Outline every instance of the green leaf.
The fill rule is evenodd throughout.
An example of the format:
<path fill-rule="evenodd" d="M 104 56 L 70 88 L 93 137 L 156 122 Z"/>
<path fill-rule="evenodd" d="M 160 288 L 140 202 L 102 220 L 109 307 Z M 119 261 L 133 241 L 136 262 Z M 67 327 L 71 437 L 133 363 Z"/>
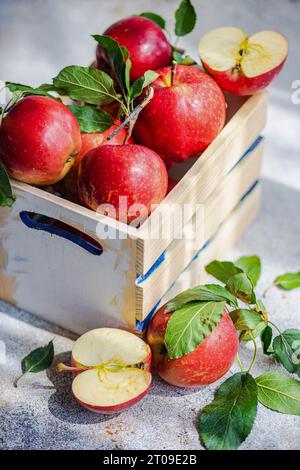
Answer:
<path fill-rule="evenodd" d="M 166 23 L 166 21 L 159 15 L 155 13 L 149 12 L 144 12 L 139 15 L 139 16 L 150 19 L 163 29 L 165 29 Z"/>
<path fill-rule="evenodd" d="M 266 308 L 262 300 L 261 299 L 257 299 L 257 300 L 256 304 L 258 308 L 261 313 L 266 313 Z"/>
<path fill-rule="evenodd" d="M 84 133 L 103 132 L 111 127 L 114 123 L 112 117 L 107 113 L 103 111 L 99 111 L 96 107 L 91 106 L 70 105 L 68 107 L 74 114 L 80 126 L 80 130 Z"/>
<path fill-rule="evenodd" d="M 14 202 L 15 199 L 13 195 L 11 186 L 8 174 L 7 174 L 6 170 L 1 161 L 0 162 L 0 206 L 4 206 L 11 207 Z"/>
<path fill-rule="evenodd" d="M 230 316 L 234 324 L 235 328 L 239 331 L 255 330 L 259 324 L 264 323 L 265 323 L 261 316 L 256 312 L 251 310 L 243 309 L 238 309 L 231 312 L 230 311 Z"/>
<path fill-rule="evenodd" d="M 129 57 L 129 53 L 128 53 L 127 49 L 122 47 L 121 49 L 124 50 L 124 55 L 127 57 L 125 63 L 125 77 L 126 93 L 124 93 L 124 96 L 127 96 L 127 94 L 129 95 L 131 91 L 130 76 L 130 72 L 132 65 L 132 63 Z M 126 54 L 127 52 L 127 56 Z"/>
<path fill-rule="evenodd" d="M 173 48 L 172 58 L 173 56 L 173 61 L 178 65 L 182 64 L 183 65 L 192 65 L 196 64 L 196 62 L 191 56 L 187 55 L 184 56 L 183 53 L 182 53 L 177 50 L 174 50 Z"/>
<path fill-rule="evenodd" d="M 110 61 L 114 74 L 124 96 L 130 91 L 128 87 L 129 85 L 129 77 L 131 62 L 127 62 L 129 59 L 129 54 L 128 50 L 124 47 L 120 47 L 117 41 L 112 38 L 108 36 L 102 35 L 93 35 L 92 37 L 101 45 L 105 52 L 109 61 Z"/>
<path fill-rule="evenodd" d="M 178 36 L 184 36 L 191 32 L 194 28 L 196 23 L 196 13 L 194 8 L 190 0 L 181 0 L 178 8 L 175 13 L 175 34 Z"/>
<path fill-rule="evenodd" d="M 256 378 L 256 382 L 258 387 L 258 399 L 261 404 L 268 408 L 282 413 L 300 416 L 300 382 L 292 378 L 275 371 L 273 372 L 267 372 Z"/>
<path fill-rule="evenodd" d="M 219 388 L 216 393 L 213 402 L 205 407 L 202 412 L 200 418 L 200 436 L 206 448 L 210 450 L 233 450 L 238 448 L 251 432 L 257 412 L 257 386 L 255 381 L 251 375 L 244 372 L 235 374 L 224 382 Z"/>
<path fill-rule="evenodd" d="M 256 286 L 261 274 L 261 262 L 259 257 L 257 256 L 247 256 L 249 257 L 243 256 L 245 257 L 240 257 L 235 263 L 235 265 L 242 269 L 242 271 L 246 273 L 249 278 L 254 286 Z"/>
<path fill-rule="evenodd" d="M 178 65 L 182 64 L 183 60 L 183 54 L 177 51 L 178 50 L 173 50 L 172 57 L 174 62 L 175 61 Z"/>
<path fill-rule="evenodd" d="M 115 91 L 113 81 L 109 75 L 102 71 L 91 67 L 85 67 L 73 65 L 65 68 L 53 79 L 55 86 L 59 89 L 63 90 L 66 95 L 75 100 L 84 101 L 91 104 L 106 104 L 115 100 L 118 96 Z"/>
<path fill-rule="evenodd" d="M 288 329 L 278 336 L 274 338 L 272 346 L 273 346 L 274 354 L 278 361 L 291 373 L 297 373 L 300 377 L 300 330 L 294 329 Z"/>
<path fill-rule="evenodd" d="M 159 74 L 154 71 L 149 70 L 145 72 L 143 76 L 134 81 L 134 82 L 131 87 L 130 94 L 130 98 L 133 100 L 140 96 L 144 88 L 145 88 L 158 78 Z"/>
<path fill-rule="evenodd" d="M 218 323 L 223 315 L 225 306 L 225 302 L 217 302 L 211 301 L 209 302 L 192 302 L 184 305 L 173 313 L 168 322 L 164 339 L 164 342 L 170 359 L 175 359 L 183 356 L 196 349 L 207 336 L 211 333 L 213 329 Z"/>
<path fill-rule="evenodd" d="M 272 354 L 273 350 L 271 351 L 270 352 L 270 347 L 272 340 L 272 329 L 268 324 L 262 333 L 261 338 L 262 346 L 264 354 L 268 355 Z"/>
<path fill-rule="evenodd" d="M 12 92 L 22 92 L 23 97 L 24 96 L 34 95 L 47 96 L 52 98 L 54 97 L 49 94 L 49 91 L 55 91 L 55 87 L 53 85 L 49 84 L 43 84 L 38 87 L 34 88 L 30 86 L 17 83 L 9 82 L 5 82 L 5 86 Z"/>
<path fill-rule="evenodd" d="M 50 367 L 53 361 L 54 356 L 54 352 L 53 339 L 46 346 L 37 348 L 25 357 L 23 359 L 21 362 L 22 375 L 14 381 L 14 385 L 17 386 L 18 381 L 24 374 L 29 373 L 37 373 L 42 371 Z"/>
<path fill-rule="evenodd" d="M 206 285 L 193 287 L 183 292 L 178 295 L 168 303 L 165 309 L 165 313 L 171 312 L 177 309 L 190 302 L 195 301 L 217 301 L 215 302 L 224 301 L 230 305 L 237 308 L 238 306 L 237 299 L 229 292 L 223 287 L 219 285 L 213 284 L 208 284 Z"/>
<path fill-rule="evenodd" d="M 262 322 L 258 324 L 256 328 L 254 330 L 250 331 L 243 332 L 240 339 L 243 341 L 248 341 L 253 340 L 253 336 L 255 338 L 262 335 L 263 332 L 267 326 L 267 322 L 266 321 L 262 321 Z"/>
<path fill-rule="evenodd" d="M 215 260 L 205 266 L 206 272 L 214 277 L 224 283 L 228 282 L 229 278 L 236 274 L 243 272 L 242 269 L 238 268 L 234 263 L 227 261 L 219 261 Z"/>
<path fill-rule="evenodd" d="M 12 92 L 12 96 L 9 102 L 8 107 L 8 111 L 6 108 L 6 112 L 8 112 L 10 109 L 12 107 L 18 102 L 25 96 L 23 91 L 19 90 L 17 90 Z"/>
<path fill-rule="evenodd" d="M 277 277 L 276 278 L 274 282 L 276 286 L 281 288 L 285 290 L 291 290 L 300 287 L 300 272 L 296 273 L 288 273 L 281 275 Z"/>
<path fill-rule="evenodd" d="M 238 273 L 229 278 L 226 287 L 231 293 L 246 303 L 254 304 L 256 301 L 255 293 L 254 292 L 252 283 L 248 277 L 245 273 Z"/>
<path fill-rule="evenodd" d="M 185 55 L 187 56 L 184 56 L 182 61 L 181 64 L 184 65 L 189 65 L 187 66 L 195 65 L 197 62 L 189 55 Z"/>

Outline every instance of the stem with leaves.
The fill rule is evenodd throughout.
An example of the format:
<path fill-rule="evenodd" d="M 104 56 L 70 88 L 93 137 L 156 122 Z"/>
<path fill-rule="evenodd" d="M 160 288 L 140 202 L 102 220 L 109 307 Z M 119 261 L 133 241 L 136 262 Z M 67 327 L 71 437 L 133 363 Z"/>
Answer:
<path fill-rule="evenodd" d="M 127 127 L 127 135 L 124 143 L 126 143 L 131 136 L 133 128 L 139 114 L 145 106 L 149 103 L 153 96 L 154 92 L 153 88 L 149 87 L 148 93 L 141 103 L 134 108 L 134 109 L 124 120 L 107 138 L 107 140 L 110 140 L 114 138 L 119 132 L 121 130 L 125 127 Z"/>

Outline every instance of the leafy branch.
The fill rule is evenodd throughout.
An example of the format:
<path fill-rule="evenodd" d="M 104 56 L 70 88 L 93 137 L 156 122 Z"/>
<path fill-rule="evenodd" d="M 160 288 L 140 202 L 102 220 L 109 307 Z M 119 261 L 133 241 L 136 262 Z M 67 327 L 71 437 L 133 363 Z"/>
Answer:
<path fill-rule="evenodd" d="M 181 293 L 167 304 L 165 313 L 173 312 L 167 324 L 164 342 L 170 359 L 179 358 L 196 349 L 221 319 L 225 306 L 239 335 L 239 342 L 249 341 L 253 343 L 253 355 L 246 372 L 238 355 L 236 359 L 241 371 L 233 375 L 222 384 L 216 392 L 214 400 L 202 410 L 199 423 L 200 436 L 207 449 L 226 450 L 238 448 L 250 433 L 254 424 L 258 402 L 271 409 L 283 413 L 300 415 L 300 382 L 279 372 L 268 372 L 256 378 L 252 376 L 258 353 L 257 337 L 261 340 L 263 353 L 276 359 L 288 372 L 300 375 L 300 330 L 289 329 L 282 332 L 270 319 L 263 302 L 255 296 L 254 289 L 261 275 L 261 262 L 258 256 L 241 257 L 235 262 L 215 260 L 206 266 L 206 271 L 226 286 L 211 284 L 195 287 Z M 272 341 L 274 329 L 278 333 Z"/>
<path fill-rule="evenodd" d="M 196 24 L 197 18 L 195 9 L 190 0 L 181 0 L 178 7 L 175 12 L 175 20 L 174 31 L 176 39 L 171 41 L 173 65 L 193 65 L 197 62 L 188 55 L 185 55 L 185 50 L 178 47 L 178 43 L 180 38 L 192 32 Z M 170 35 L 169 31 L 166 28 L 166 23 L 165 19 L 155 13 L 151 12 L 143 12 L 139 16 L 147 18 L 154 22 L 164 30 Z"/>

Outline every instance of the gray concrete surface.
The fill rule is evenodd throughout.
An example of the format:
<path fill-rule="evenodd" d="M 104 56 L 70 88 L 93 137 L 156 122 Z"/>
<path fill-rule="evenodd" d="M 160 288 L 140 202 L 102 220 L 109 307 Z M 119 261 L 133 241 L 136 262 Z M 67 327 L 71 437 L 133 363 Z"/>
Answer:
<path fill-rule="evenodd" d="M 157 378 L 148 396 L 137 406 L 120 415 L 108 417 L 94 415 L 82 409 L 74 402 L 70 393 L 70 379 L 64 376 L 57 376 L 53 369 L 46 373 L 25 377 L 17 390 L 11 384 L 19 371 L 21 358 L 35 347 L 48 341 L 55 336 L 56 362 L 68 358 L 73 341 L 69 334 L 26 313 L 2 303 L 0 309 L 0 339 L 5 341 L 7 349 L 7 364 L 0 364 L 0 449 L 201 449 L 196 426 L 200 409 L 211 400 L 217 383 L 199 390 L 182 390 L 167 386 Z M 224 25 L 238 25 L 250 33 L 262 29 L 280 30 L 288 36 L 290 44 L 290 55 L 284 71 L 272 86 L 268 126 L 266 130 L 266 154 L 263 171 L 263 203 L 260 215 L 233 251 L 225 256 L 233 259 L 243 254 L 259 254 L 263 262 L 263 276 L 258 288 L 261 294 L 277 274 L 300 269 L 300 105 L 292 102 L 292 81 L 300 80 L 299 31 L 300 2 L 296 0 L 214 0 L 206 1 L 193 1 L 197 6 L 199 21 L 196 31 L 182 42 L 194 55 L 196 42 L 202 33 L 214 27 Z M 0 79 L 36 84 L 46 81 L 65 65 L 74 63 L 85 64 L 93 57 L 94 45 L 88 34 L 100 32 L 116 19 L 137 12 L 155 10 L 169 19 L 178 1 L 98 0 L 0 0 Z M 253 431 L 240 449 L 300 449 L 300 418 L 272 412 L 260 406 Z M 275 322 L 283 329 L 291 326 L 300 328 L 300 289 L 286 294 L 273 288 L 266 299 L 266 304 Z M 260 356 L 254 370 L 255 374 L 278 367 L 272 359 Z M 246 362 L 247 350 L 244 346 L 240 355 Z"/>

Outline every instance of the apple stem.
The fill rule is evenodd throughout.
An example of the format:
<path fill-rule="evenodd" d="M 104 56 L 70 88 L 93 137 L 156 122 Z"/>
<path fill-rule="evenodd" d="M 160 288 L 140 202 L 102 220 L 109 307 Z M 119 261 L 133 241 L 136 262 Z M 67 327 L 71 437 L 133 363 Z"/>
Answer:
<path fill-rule="evenodd" d="M 272 287 L 274 287 L 274 283 L 273 283 L 267 287 L 263 293 L 262 297 L 265 298 L 266 298 L 267 294 Z"/>
<path fill-rule="evenodd" d="M 236 359 L 238 364 L 242 372 L 244 371 L 244 369 L 242 364 L 238 353 L 237 352 Z"/>
<path fill-rule="evenodd" d="M 152 87 L 150 87 L 147 95 L 141 103 L 135 107 L 135 108 L 125 119 L 107 138 L 107 140 L 111 140 L 116 135 L 125 127 L 128 125 L 128 128 L 126 138 L 123 143 L 126 144 L 132 133 L 133 128 L 139 114 L 142 110 L 150 101 L 153 97 L 154 93 L 154 91 Z"/>
<path fill-rule="evenodd" d="M 252 333 L 253 332 L 250 332 L 250 336 L 252 341 L 254 345 L 254 353 L 252 361 L 248 370 L 248 374 L 250 374 L 255 363 L 257 355 L 257 345 L 254 337 Z"/>
<path fill-rule="evenodd" d="M 176 72 L 176 62 L 174 61 L 172 62 L 171 71 L 171 86 L 173 86 Z"/>
<path fill-rule="evenodd" d="M 13 384 L 16 389 L 18 387 L 18 383 L 20 379 L 24 376 L 26 372 L 23 373 L 14 380 Z"/>
<path fill-rule="evenodd" d="M 63 363 L 59 363 L 56 367 L 56 369 L 58 372 L 62 372 L 66 371 L 71 372 L 79 372 L 83 371 L 88 370 L 88 367 L 74 367 L 68 366 Z"/>

